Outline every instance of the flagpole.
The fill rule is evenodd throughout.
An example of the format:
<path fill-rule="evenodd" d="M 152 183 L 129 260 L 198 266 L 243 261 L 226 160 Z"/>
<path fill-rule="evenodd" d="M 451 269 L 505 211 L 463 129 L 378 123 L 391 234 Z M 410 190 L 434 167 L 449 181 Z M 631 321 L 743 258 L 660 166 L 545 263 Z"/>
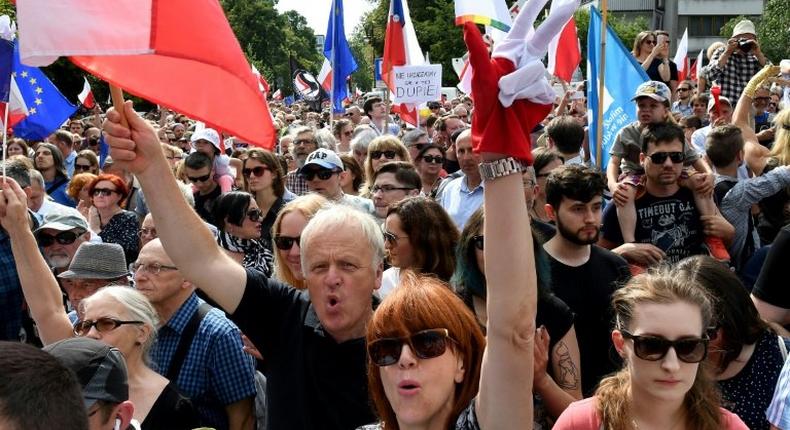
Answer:
<path fill-rule="evenodd" d="M 331 132 L 333 130 L 334 114 L 334 92 L 335 78 L 337 73 L 335 61 L 336 57 L 335 52 L 337 48 L 336 40 L 332 40 L 332 49 L 330 61 L 331 70 L 330 85 L 330 111 L 329 128 Z M 337 32 L 336 17 L 336 0 L 332 0 L 331 5 L 332 27 L 333 33 Z M 334 37 L 334 34 L 331 34 L 327 36 Z"/>
<path fill-rule="evenodd" d="M 3 124 L 3 137 L 2 144 L 3 156 L 2 154 L 3 162 L 2 170 L 3 182 L 5 185 L 6 181 L 6 170 L 7 148 L 8 120 L 9 115 L 10 103 L 10 97 L 9 101 L 5 103 L 5 108 Z"/>
<path fill-rule="evenodd" d="M 606 170 L 606 166 L 601 166 L 602 156 L 603 114 L 603 110 L 605 79 L 606 47 L 607 23 L 607 0 L 600 0 L 602 17 L 601 30 L 601 52 L 598 75 L 598 87 L 597 123 L 595 140 L 596 148 L 596 165 L 604 171 Z"/>

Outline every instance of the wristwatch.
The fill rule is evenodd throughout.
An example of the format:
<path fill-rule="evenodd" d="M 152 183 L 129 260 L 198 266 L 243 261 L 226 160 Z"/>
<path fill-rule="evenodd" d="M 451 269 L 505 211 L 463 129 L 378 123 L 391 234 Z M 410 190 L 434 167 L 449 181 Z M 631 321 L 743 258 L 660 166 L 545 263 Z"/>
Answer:
<path fill-rule="evenodd" d="M 501 159 L 491 162 L 484 162 L 479 165 L 479 170 L 483 180 L 487 181 L 513 174 L 520 174 L 523 170 L 522 164 L 518 160 L 513 157 L 510 157 Z"/>

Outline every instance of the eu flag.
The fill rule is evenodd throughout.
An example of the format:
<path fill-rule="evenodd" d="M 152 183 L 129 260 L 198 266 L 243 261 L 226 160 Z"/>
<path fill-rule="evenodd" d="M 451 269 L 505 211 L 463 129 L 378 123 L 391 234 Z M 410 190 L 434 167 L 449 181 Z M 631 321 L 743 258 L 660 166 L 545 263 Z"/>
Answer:
<path fill-rule="evenodd" d="M 343 0 L 334 0 L 330 12 L 327 34 L 324 47 L 324 55 L 331 64 L 333 76 L 333 80 L 332 84 L 333 88 L 332 96 L 333 112 L 344 112 L 342 101 L 349 97 L 346 83 L 347 79 L 358 67 L 347 41 L 344 30 L 343 5 Z"/>
<path fill-rule="evenodd" d="M 636 105 L 631 99 L 635 93 L 638 86 L 649 79 L 642 67 L 625 47 L 611 28 L 607 25 L 606 59 L 603 96 L 598 94 L 599 78 L 598 74 L 601 55 L 601 27 L 602 21 L 599 11 L 591 6 L 588 40 L 588 104 L 591 114 L 589 130 L 591 157 L 596 160 L 598 148 L 595 141 L 599 124 L 597 125 L 599 98 L 603 98 L 603 129 L 601 147 L 601 168 L 605 170 L 609 160 L 609 152 L 619 131 L 625 126 L 637 120 Z"/>
<path fill-rule="evenodd" d="M 27 117 L 14 126 L 14 134 L 19 137 L 30 140 L 40 140 L 44 139 L 63 124 L 78 108 L 69 102 L 39 68 L 24 65 L 20 62 L 18 44 L 15 44 L 13 62 L 13 70 L 12 77 L 16 82 L 17 87 L 27 109 Z"/>

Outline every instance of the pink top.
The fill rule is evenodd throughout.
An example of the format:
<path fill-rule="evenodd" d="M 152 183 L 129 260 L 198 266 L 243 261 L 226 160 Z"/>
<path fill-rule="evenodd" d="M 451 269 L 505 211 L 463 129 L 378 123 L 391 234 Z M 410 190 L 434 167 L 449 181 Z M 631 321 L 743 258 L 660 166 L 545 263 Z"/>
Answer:
<path fill-rule="evenodd" d="M 574 402 L 561 414 L 552 430 L 601 430 L 601 421 L 597 411 L 597 396 L 583 400 Z M 729 430 L 748 430 L 748 428 L 738 416 L 720 407 L 722 418 L 722 429 Z"/>

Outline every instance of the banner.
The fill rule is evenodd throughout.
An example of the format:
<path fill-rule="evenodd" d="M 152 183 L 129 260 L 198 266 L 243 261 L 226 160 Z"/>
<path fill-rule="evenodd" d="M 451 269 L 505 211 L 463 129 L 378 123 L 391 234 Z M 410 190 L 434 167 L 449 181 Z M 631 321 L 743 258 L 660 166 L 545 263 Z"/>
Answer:
<path fill-rule="evenodd" d="M 442 71 L 441 65 L 435 65 L 405 66 L 398 66 L 394 67 L 394 86 L 393 90 L 396 103 L 418 104 L 430 101 L 435 101 L 441 99 L 441 81 Z"/>

